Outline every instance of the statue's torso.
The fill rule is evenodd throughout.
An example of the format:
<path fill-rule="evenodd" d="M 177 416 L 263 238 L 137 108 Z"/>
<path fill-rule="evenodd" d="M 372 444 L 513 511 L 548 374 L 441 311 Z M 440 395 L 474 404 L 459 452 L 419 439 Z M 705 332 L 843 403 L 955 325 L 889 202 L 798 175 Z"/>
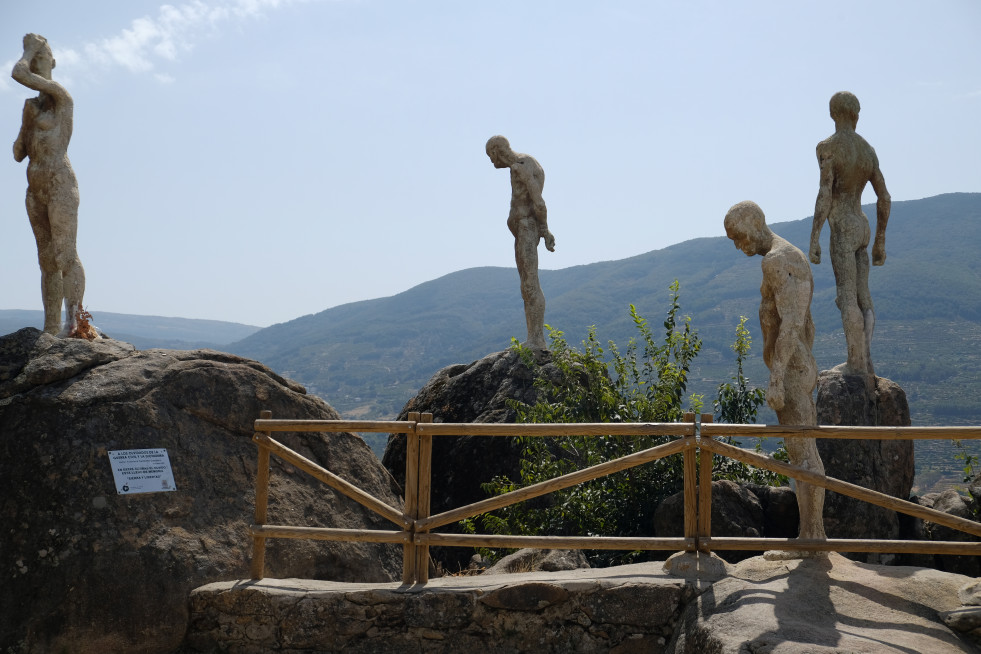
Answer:
<path fill-rule="evenodd" d="M 25 148 L 29 159 L 28 170 L 28 180 L 31 185 L 60 181 L 67 176 L 74 182 L 74 176 L 67 154 L 72 128 L 71 108 L 62 107 L 51 97 L 44 99 L 40 97 L 27 100 L 25 104 L 24 128 Z"/>
<path fill-rule="evenodd" d="M 831 205 L 828 219 L 831 231 L 832 247 L 841 246 L 853 249 L 867 246 L 870 236 L 870 227 L 866 216 L 861 208 L 862 192 L 876 169 L 876 156 L 873 148 L 859 135 L 852 131 L 840 131 L 818 144 L 818 156 L 823 165 L 830 165 L 832 174 Z"/>

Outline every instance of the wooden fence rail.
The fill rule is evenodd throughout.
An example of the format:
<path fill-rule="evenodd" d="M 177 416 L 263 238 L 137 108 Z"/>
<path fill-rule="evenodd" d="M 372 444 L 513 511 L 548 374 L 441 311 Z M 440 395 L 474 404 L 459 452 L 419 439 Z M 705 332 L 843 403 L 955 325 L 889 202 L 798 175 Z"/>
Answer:
<path fill-rule="evenodd" d="M 923 439 L 981 439 L 981 427 L 849 427 L 710 424 L 713 416 L 688 414 L 684 423 L 595 423 L 543 424 L 433 423 L 431 413 L 410 413 L 406 421 L 274 420 L 266 410 L 255 423 L 254 441 L 259 448 L 251 573 L 254 580 L 263 578 L 266 538 L 284 538 L 403 544 L 403 584 L 425 584 L 428 580 L 429 546 L 693 551 L 732 550 L 768 550 L 908 553 L 981 555 L 981 543 L 851 539 L 824 540 L 711 537 L 711 454 L 718 454 L 886 508 L 981 537 L 981 524 L 826 476 L 722 442 L 717 437 L 754 438 L 816 438 L 902 440 Z M 570 537 L 432 533 L 433 529 L 678 453 L 683 456 L 684 486 L 684 537 Z M 433 437 L 450 435 L 524 437 L 635 435 L 676 436 L 677 440 L 435 515 L 430 515 Z M 349 432 L 403 433 L 407 440 L 404 508 L 395 508 L 313 462 L 272 438 L 274 432 Z M 340 529 L 267 524 L 270 456 L 274 454 L 393 523 L 399 530 Z"/>

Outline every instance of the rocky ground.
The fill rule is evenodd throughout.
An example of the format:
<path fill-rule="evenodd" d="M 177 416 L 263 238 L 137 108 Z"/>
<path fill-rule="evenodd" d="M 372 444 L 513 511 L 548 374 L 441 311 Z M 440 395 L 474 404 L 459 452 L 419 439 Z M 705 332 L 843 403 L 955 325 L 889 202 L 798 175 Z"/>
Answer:
<path fill-rule="evenodd" d="M 437 578 L 423 587 L 392 584 L 352 584 L 291 579 L 216 583 L 197 589 L 191 597 L 192 615 L 186 651 L 269 652 L 435 652 L 439 653 L 590 652 L 698 654 L 927 654 L 949 654 L 979 651 L 969 635 L 950 629 L 944 622 L 958 623 L 967 631 L 979 625 L 979 606 L 961 606 L 970 599 L 972 578 L 930 569 L 864 564 L 833 554 L 826 558 L 770 562 L 759 555 L 731 566 L 714 559 L 714 569 L 725 568 L 725 576 L 714 582 L 683 579 L 666 573 L 662 563 L 655 562 L 610 568 Z"/>
<path fill-rule="evenodd" d="M 332 407 L 256 362 L 212 350 L 139 350 L 117 340 L 58 339 L 32 328 L 0 337 L 0 551 L 5 590 L 0 595 L 0 652 L 148 653 L 173 651 L 182 641 L 188 623 L 187 598 L 190 590 L 207 582 L 248 577 L 252 545 L 248 525 L 253 521 L 257 458 L 252 425 L 261 410 L 271 410 L 276 417 L 338 419 Z M 267 555 L 267 575 L 385 582 L 401 576 L 401 547 L 380 545 L 307 541 L 271 541 Z M 273 463 L 269 521 L 287 525 L 383 528 L 390 524 L 282 462 Z M 277 438 L 395 507 L 402 504 L 390 477 L 357 434 L 283 434 Z M 119 493 L 110 464 L 109 451 L 165 448 L 177 490 L 134 494 Z"/>

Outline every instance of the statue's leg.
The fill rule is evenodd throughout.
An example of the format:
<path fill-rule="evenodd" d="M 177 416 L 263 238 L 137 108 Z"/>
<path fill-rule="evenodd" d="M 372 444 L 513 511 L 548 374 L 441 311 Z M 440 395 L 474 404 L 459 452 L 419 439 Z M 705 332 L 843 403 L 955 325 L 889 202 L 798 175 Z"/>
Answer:
<path fill-rule="evenodd" d="M 812 357 L 807 353 L 793 359 L 789 367 L 785 385 L 788 390 L 783 408 L 777 412 L 779 425 L 815 425 L 817 421 L 816 409 L 812 393 L 816 383 L 817 371 Z M 826 539 L 823 517 L 825 489 L 806 482 L 795 480 L 795 489 L 800 515 L 799 539 Z M 825 470 L 814 438 L 788 437 L 784 440 L 791 464 L 801 467 L 811 472 L 823 475 Z M 763 556 L 768 559 L 777 560 L 827 556 L 822 552 L 778 551 L 768 551 Z"/>
<path fill-rule="evenodd" d="M 819 486 L 815 486 L 806 482 L 796 481 L 796 492 L 800 514 L 800 524 L 799 539 L 822 539 L 826 538 L 823 520 L 823 511 L 825 490 Z M 811 438 L 787 437 L 785 442 L 791 463 L 812 472 L 823 475 L 825 471 L 820 455 L 817 449 L 815 439 Z"/>
<path fill-rule="evenodd" d="M 54 335 L 58 334 L 61 328 L 61 307 L 63 295 L 62 275 L 57 262 L 56 249 L 53 242 L 48 217 L 47 207 L 28 190 L 26 201 L 27 211 L 37 244 L 39 266 L 41 271 L 41 289 L 44 314 L 44 332 Z"/>
<path fill-rule="evenodd" d="M 857 284 L 857 269 L 855 251 L 836 246 L 833 238 L 830 251 L 835 278 L 837 295 L 836 304 L 840 310 L 847 349 L 847 372 L 865 375 L 869 367 L 866 352 L 865 320 L 858 303 Z"/>
<path fill-rule="evenodd" d="M 53 244 L 55 248 L 57 266 L 61 273 L 62 281 L 62 290 L 66 311 L 64 329 L 69 333 L 75 329 L 82 306 L 85 288 L 85 275 L 76 247 L 78 198 L 77 193 L 66 193 L 56 201 L 51 202 L 48 209 Z"/>
<path fill-rule="evenodd" d="M 539 239 L 535 220 L 526 218 L 519 222 L 515 245 L 515 258 L 521 282 L 521 292 L 524 303 L 527 331 L 527 339 L 523 346 L 538 349 L 547 349 L 544 334 L 545 297 L 540 285 L 538 271 L 538 256 L 537 247 Z"/>
<path fill-rule="evenodd" d="M 874 368 L 871 356 L 871 344 L 875 321 L 874 308 L 869 287 L 869 269 L 870 269 L 868 252 L 865 247 L 856 252 L 856 281 L 857 301 L 863 317 L 864 347 L 868 374 L 874 375 Z"/>

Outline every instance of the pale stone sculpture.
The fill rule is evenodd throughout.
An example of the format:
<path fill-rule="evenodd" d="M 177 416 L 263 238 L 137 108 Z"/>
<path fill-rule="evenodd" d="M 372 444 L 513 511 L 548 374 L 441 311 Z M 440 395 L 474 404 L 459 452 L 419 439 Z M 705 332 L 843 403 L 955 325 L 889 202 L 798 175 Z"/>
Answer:
<path fill-rule="evenodd" d="M 76 178 L 67 155 L 67 151 L 73 128 L 73 100 L 64 87 L 50 78 L 56 61 L 46 39 L 35 34 L 28 34 L 23 38 L 24 54 L 12 69 L 12 77 L 21 84 L 39 92 L 38 96 L 25 101 L 21 129 L 13 146 L 14 159 L 19 162 L 28 157 L 26 208 L 37 243 L 41 276 L 45 332 L 57 335 L 61 329 L 61 305 L 64 300 L 66 312 L 63 334 L 69 335 L 78 330 L 85 285 L 84 271 L 76 250 L 77 216 L 79 196 Z"/>
<path fill-rule="evenodd" d="M 514 152 L 504 136 L 493 136 L 486 143 L 486 151 L 495 168 L 509 168 L 511 173 L 512 195 L 507 225 L 515 238 L 515 258 L 519 274 L 527 326 L 527 339 L 523 346 L 538 349 L 547 349 L 544 332 L 545 298 L 539 282 L 538 269 L 538 242 L 544 237 L 546 249 L 554 252 L 555 240 L 547 225 L 547 211 L 542 195 L 544 172 L 540 164 L 531 156 Z"/>
<path fill-rule="evenodd" d="M 866 183 L 870 182 L 877 196 L 877 221 L 872 253 L 872 264 L 879 266 L 885 263 L 885 234 L 891 206 L 891 201 L 874 149 L 855 131 L 860 107 L 857 97 L 848 92 L 838 92 L 830 99 L 830 113 L 837 129 L 832 136 L 818 144 L 817 153 L 820 169 L 820 187 L 816 202 L 810 245 L 810 260 L 815 264 L 821 263 L 820 233 L 825 221 L 830 223 L 830 254 L 837 287 L 836 303 L 840 309 L 847 348 L 847 360 L 842 371 L 846 373 L 874 375 L 870 349 L 875 320 L 874 310 L 868 284 L 869 260 L 867 248 L 870 238 L 869 220 L 861 209 L 861 199 Z"/>
<path fill-rule="evenodd" d="M 768 405 L 776 412 L 780 425 L 817 425 L 817 420 L 813 392 L 817 378 L 817 368 L 812 352 L 814 329 L 810 308 L 813 289 L 813 280 L 809 264 L 803 252 L 770 230 L 760 206 L 746 200 L 731 207 L 725 218 L 726 234 L 746 256 L 762 255 L 762 282 L 759 315 L 764 346 L 763 356 L 770 373 L 766 397 Z M 800 512 L 800 539 L 825 539 L 823 519 L 824 489 L 797 481 L 796 493 Z M 819 474 L 824 474 L 824 468 L 814 438 L 788 437 L 785 441 L 791 463 Z"/>

